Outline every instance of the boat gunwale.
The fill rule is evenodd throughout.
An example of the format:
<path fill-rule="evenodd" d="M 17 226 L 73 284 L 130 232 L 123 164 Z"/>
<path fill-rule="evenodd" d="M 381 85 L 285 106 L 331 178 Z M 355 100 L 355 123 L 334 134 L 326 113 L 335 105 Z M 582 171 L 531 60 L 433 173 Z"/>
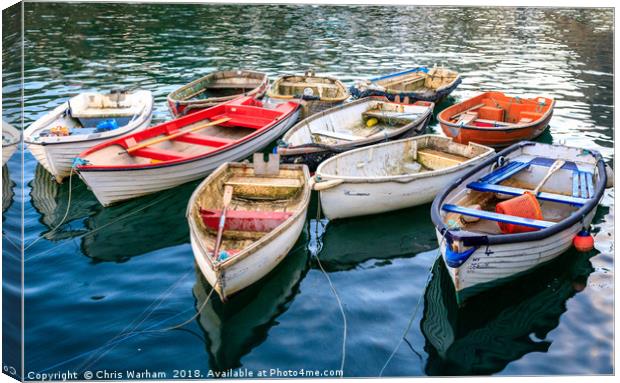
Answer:
<path fill-rule="evenodd" d="M 310 101 L 315 101 L 331 103 L 343 102 L 351 96 L 349 90 L 344 83 L 336 77 L 325 75 L 316 75 L 308 76 L 304 74 L 285 74 L 287 75 L 282 75 L 275 79 L 266 91 L 266 96 L 270 98 L 283 100 L 302 99 L 304 97 L 297 97 L 294 95 L 283 95 L 276 92 L 277 86 L 287 78 L 292 77 L 305 77 L 324 78 L 332 81 L 340 88 L 344 91 L 344 95 L 340 97 L 319 97 L 319 99 L 307 100 Z"/>
<path fill-rule="evenodd" d="M 572 227 L 589 214 L 592 210 L 596 209 L 604 193 L 607 180 L 607 176 L 605 168 L 605 162 L 602 156 L 598 151 L 588 149 L 589 154 L 595 159 L 594 168 L 598 170 L 596 189 L 596 193 L 590 200 L 564 219 L 547 228 L 529 232 L 510 234 L 490 234 L 478 233 L 464 230 L 454 231 L 446 225 L 441 214 L 441 209 L 447 196 L 456 189 L 462 186 L 463 181 L 479 173 L 499 158 L 504 157 L 526 146 L 542 145 L 563 148 L 568 146 L 553 144 L 545 144 L 529 141 L 522 141 L 508 147 L 483 161 L 457 180 L 450 184 L 434 198 L 431 208 L 431 219 L 437 231 L 446 238 L 447 242 L 460 241 L 466 246 L 471 246 L 508 244 L 541 240 L 557 234 Z M 569 147 L 575 150 L 579 148 Z"/>
<path fill-rule="evenodd" d="M 217 274 L 223 273 L 226 269 L 240 262 L 252 254 L 257 250 L 264 247 L 276 237 L 284 231 L 290 228 L 294 222 L 298 220 L 307 210 L 311 196 L 310 173 L 306 164 L 280 164 L 279 169 L 299 171 L 303 174 L 304 178 L 302 197 L 299 202 L 300 208 L 283 222 L 275 228 L 236 254 L 221 262 L 214 262 L 213 259 L 206 254 L 206 250 L 200 245 L 201 253 L 207 261 L 212 270 Z M 188 221 L 190 230 L 195 237 L 200 238 L 200 228 L 198 227 L 193 214 L 197 199 L 206 185 L 220 177 L 223 172 L 230 168 L 254 168 L 253 164 L 238 162 L 228 162 L 221 165 L 198 185 L 190 197 L 186 210 L 186 217 Z"/>
<path fill-rule="evenodd" d="M 168 103 L 178 104 L 183 106 L 194 105 L 208 105 L 230 100 L 242 96 L 251 96 L 261 92 L 261 90 L 269 85 L 269 77 L 267 73 L 263 72 L 245 69 L 240 69 L 236 70 L 223 70 L 211 72 L 176 89 L 169 93 L 166 98 Z M 210 97 L 203 100 L 184 99 L 186 100 L 175 98 L 176 94 L 206 80 L 214 76 L 218 73 L 223 73 L 225 72 L 233 72 L 237 75 L 240 71 L 242 73 L 235 77 L 250 77 L 241 75 L 245 73 L 261 75 L 262 79 L 260 83 L 250 91 L 229 96 Z"/>
<path fill-rule="evenodd" d="M 342 180 L 348 183 L 373 183 L 392 182 L 407 183 L 430 177 L 439 176 L 461 170 L 463 168 L 471 166 L 472 163 L 479 161 L 495 153 L 494 149 L 490 147 L 472 142 L 466 145 L 452 142 L 454 144 L 466 146 L 474 146 L 485 150 L 485 152 L 479 155 L 462 162 L 458 165 L 435 170 L 410 174 L 389 176 L 340 176 L 332 174 L 321 173 L 323 166 L 330 162 L 354 153 L 390 145 L 397 145 L 409 141 L 417 141 L 418 139 L 433 138 L 443 139 L 452 141 L 451 138 L 435 134 L 426 134 L 422 135 L 366 146 L 341 153 L 322 162 L 316 170 L 315 174 L 326 180 Z"/>
<path fill-rule="evenodd" d="M 551 117 L 556 101 L 554 98 L 544 97 L 551 100 L 551 104 L 545 113 L 538 119 L 529 123 L 516 126 L 479 127 L 467 124 L 465 126 L 450 122 L 443 117 L 444 114 L 460 105 L 473 100 L 479 97 L 492 93 L 500 93 L 506 97 L 514 98 L 514 96 L 506 96 L 503 92 L 491 91 L 485 91 L 480 94 L 446 108 L 437 114 L 437 119 L 441 125 L 444 125 L 448 127 L 459 129 L 483 131 L 499 132 L 514 131 L 532 128 L 537 126 L 543 123 Z M 542 97 L 544 96 L 537 96 Z"/>
<path fill-rule="evenodd" d="M 274 118 L 270 123 L 240 139 L 216 148 L 209 152 L 187 157 L 155 163 L 132 164 L 122 165 L 95 165 L 89 164 L 81 165 L 77 165 L 78 172 L 99 171 L 120 171 L 143 170 L 163 168 L 194 162 L 220 154 L 231 149 L 235 148 L 267 133 L 281 124 L 286 124 L 290 118 L 296 115 L 300 108 L 300 104 L 292 102 L 289 103 L 296 106 L 287 113 L 283 112 L 279 119 Z M 125 136 L 113 140 L 109 140 L 86 150 L 78 155 L 78 158 L 82 159 L 86 156 L 110 146 L 117 145 L 119 141 L 128 139 L 131 136 Z M 155 129 L 172 122 L 178 122 L 179 118 L 175 120 L 170 120 L 146 129 Z M 191 116 L 195 117 L 195 113 L 180 118 L 190 117 Z M 198 113 L 207 111 L 208 109 L 198 112 Z M 154 137 L 144 138 L 146 140 Z"/>
<path fill-rule="evenodd" d="M 147 90 L 138 90 L 130 94 L 135 95 L 139 93 L 143 93 L 145 97 L 149 97 L 143 109 L 138 113 L 133 115 L 133 119 L 128 124 L 121 126 L 116 129 L 97 133 L 69 135 L 70 136 L 53 137 L 62 140 L 52 141 L 47 141 L 52 137 L 44 137 L 37 140 L 30 138 L 33 134 L 44 128 L 56 119 L 69 108 L 71 100 L 82 95 L 99 95 L 104 93 L 92 92 L 84 92 L 70 98 L 32 123 L 24 132 L 24 144 L 31 145 L 48 146 L 88 142 L 92 141 L 111 140 L 132 133 L 139 127 L 151 118 L 154 110 L 154 97 L 151 91 Z"/>
<path fill-rule="evenodd" d="M 6 132 L 10 136 L 12 140 L 11 141 L 6 143 L 2 142 L 2 147 L 5 148 L 12 146 L 17 145 L 21 140 L 22 135 L 20 130 L 14 127 L 14 126 L 3 120 L 2 119 L 3 127 L 2 125 L 2 130 L 3 136 Z"/>
<path fill-rule="evenodd" d="M 301 145 L 284 147 L 277 146 L 278 153 L 284 156 L 293 156 L 308 153 L 312 153 L 351 148 L 355 148 L 378 142 L 387 138 L 397 137 L 416 126 L 422 124 L 432 115 L 435 104 L 432 102 L 427 102 L 432 105 L 427 106 L 427 111 L 417 119 L 396 129 L 389 134 L 372 138 L 367 137 L 363 139 L 340 144 L 321 144 L 321 147 L 303 147 L 303 145 L 313 144 L 313 142 L 305 143 Z M 312 115 L 298 122 L 287 132 L 282 136 L 282 141 L 287 143 L 291 136 L 306 125 L 309 130 L 309 124 L 314 121 L 324 117 L 329 114 L 334 113 L 359 104 L 375 101 L 379 101 L 391 104 L 410 106 L 415 104 L 406 104 L 393 102 L 382 96 L 371 96 L 358 99 L 344 104 L 338 105 L 320 112 Z"/>

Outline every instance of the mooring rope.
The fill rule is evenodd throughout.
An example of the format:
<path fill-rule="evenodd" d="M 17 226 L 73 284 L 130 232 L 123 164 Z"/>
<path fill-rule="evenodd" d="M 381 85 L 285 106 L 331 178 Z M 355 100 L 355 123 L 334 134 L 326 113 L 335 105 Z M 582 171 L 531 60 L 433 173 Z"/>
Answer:
<path fill-rule="evenodd" d="M 427 272 L 427 279 L 424 286 L 425 286 L 424 291 L 420 295 L 417 302 L 414 310 L 410 318 L 403 334 L 399 340 L 396 346 L 390 355 L 381 369 L 378 377 L 382 377 L 385 370 L 395 355 L 405 339 L 407 335 L 410 330 L 414 320 L 417 315 L 422 299 L 424 296 L 424 292 L 430 281 L 432 276 L 432 269 L 435 263 L 441 254 L 441 247 L 443 243 L 448 230 L 445 230 L 441 240 L 439 246 L 437 253 L 430 266 Z"/>
<path fill-rule="evenodd" d="M 321 239 L 324 232 L 324 228 L 321 221 L 321 203 L 320 196 L 318 196 L 317 211 L 315 233 L 316 242 L 317 246 L 313 255 L 315 258 L 320 269 L 329 283 L 330 288 L 336 299 L 343 319 L 343 331 L 342 354 L 340 369 L 342 373 L 341 378 L 344 378 L 344 368 L 346 357 L 347 324 L 347 320 L 343 305 L 338 293 L 328 274 L 323 267 L 318 255 L 322 247 Z M 322 231 L 321 235 L 318 234 L 318 228 L 320 224 Z"/>

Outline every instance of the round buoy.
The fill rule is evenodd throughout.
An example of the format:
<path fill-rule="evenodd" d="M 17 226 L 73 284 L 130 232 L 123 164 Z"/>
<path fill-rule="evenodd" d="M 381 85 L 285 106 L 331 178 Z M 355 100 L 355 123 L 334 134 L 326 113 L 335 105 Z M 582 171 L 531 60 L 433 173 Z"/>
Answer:
<path fill-rule="evenodd" d="M 461 215 L 460 217 L 461 223 L 465 224 L 478 222 L 481 218 L 477 217 Z M 475 204 L 467 206 L 468 208 L 478 210 L 482 210 L 482 207 L 478 204 Z"/>
<path fill-rule="evenodd" d="M 581 252 L 587 252 L 591 251 L 594 247 L 594 239 L 588 231 L 584 229 L 579 232 L 573 239 L 573 243 L 576 249 Z"/>

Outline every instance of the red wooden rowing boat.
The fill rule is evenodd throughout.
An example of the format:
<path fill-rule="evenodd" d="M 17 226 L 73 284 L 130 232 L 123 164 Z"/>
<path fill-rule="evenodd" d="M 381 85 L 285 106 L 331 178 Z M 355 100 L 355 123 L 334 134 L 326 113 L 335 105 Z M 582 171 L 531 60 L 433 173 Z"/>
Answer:
<path fill-rule="evenodd" d="M 531 140 L 539 136 L 547 127 L 551 118 L 555 101 L 550 98 L 541 97 L 529 98 L 511 97 L 499 92 L 487 92 L 445 109 L 437 116 L 444 133 L 458 143 L 466 144 L 471 141 L 477 143 L 493 147 L 504 147 L 523 140 Z"/>
<path fill-rule="evenodd" d="M 81 153 L 77 169 L 82 179 L 87 183 L 101 203 L 105 206 L 117 201 L 128 199 L 170 188 L 205 176 L 224 162 L 242 160 L 263 149 L 289 129 L 298 120 L 300 104 L 292 102 L 274 105 L 265 105 L 253 97 L 241 97 L 234 100 L 166 122 L 140 132 L 105 142 Z"/>

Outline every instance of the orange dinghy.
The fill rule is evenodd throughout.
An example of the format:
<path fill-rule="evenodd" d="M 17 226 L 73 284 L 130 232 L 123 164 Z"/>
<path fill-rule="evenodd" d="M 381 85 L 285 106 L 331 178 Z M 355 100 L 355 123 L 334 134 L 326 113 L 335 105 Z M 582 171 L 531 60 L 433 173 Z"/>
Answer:
<path fill-rule="evenodd" d="M 458 143 L 467 144 L 471 141 L 480 144 L 493 147 L 505 147 L 523 140 L 531 140 L 539 136 L 547 127 L 552 114 L 555 101 L 550 98 L 541 97 L 531 98 L 510 97 L 500 92 L 486 92 L 468 100 L 445 109 L 437 116 L 444 133 Z"/>

